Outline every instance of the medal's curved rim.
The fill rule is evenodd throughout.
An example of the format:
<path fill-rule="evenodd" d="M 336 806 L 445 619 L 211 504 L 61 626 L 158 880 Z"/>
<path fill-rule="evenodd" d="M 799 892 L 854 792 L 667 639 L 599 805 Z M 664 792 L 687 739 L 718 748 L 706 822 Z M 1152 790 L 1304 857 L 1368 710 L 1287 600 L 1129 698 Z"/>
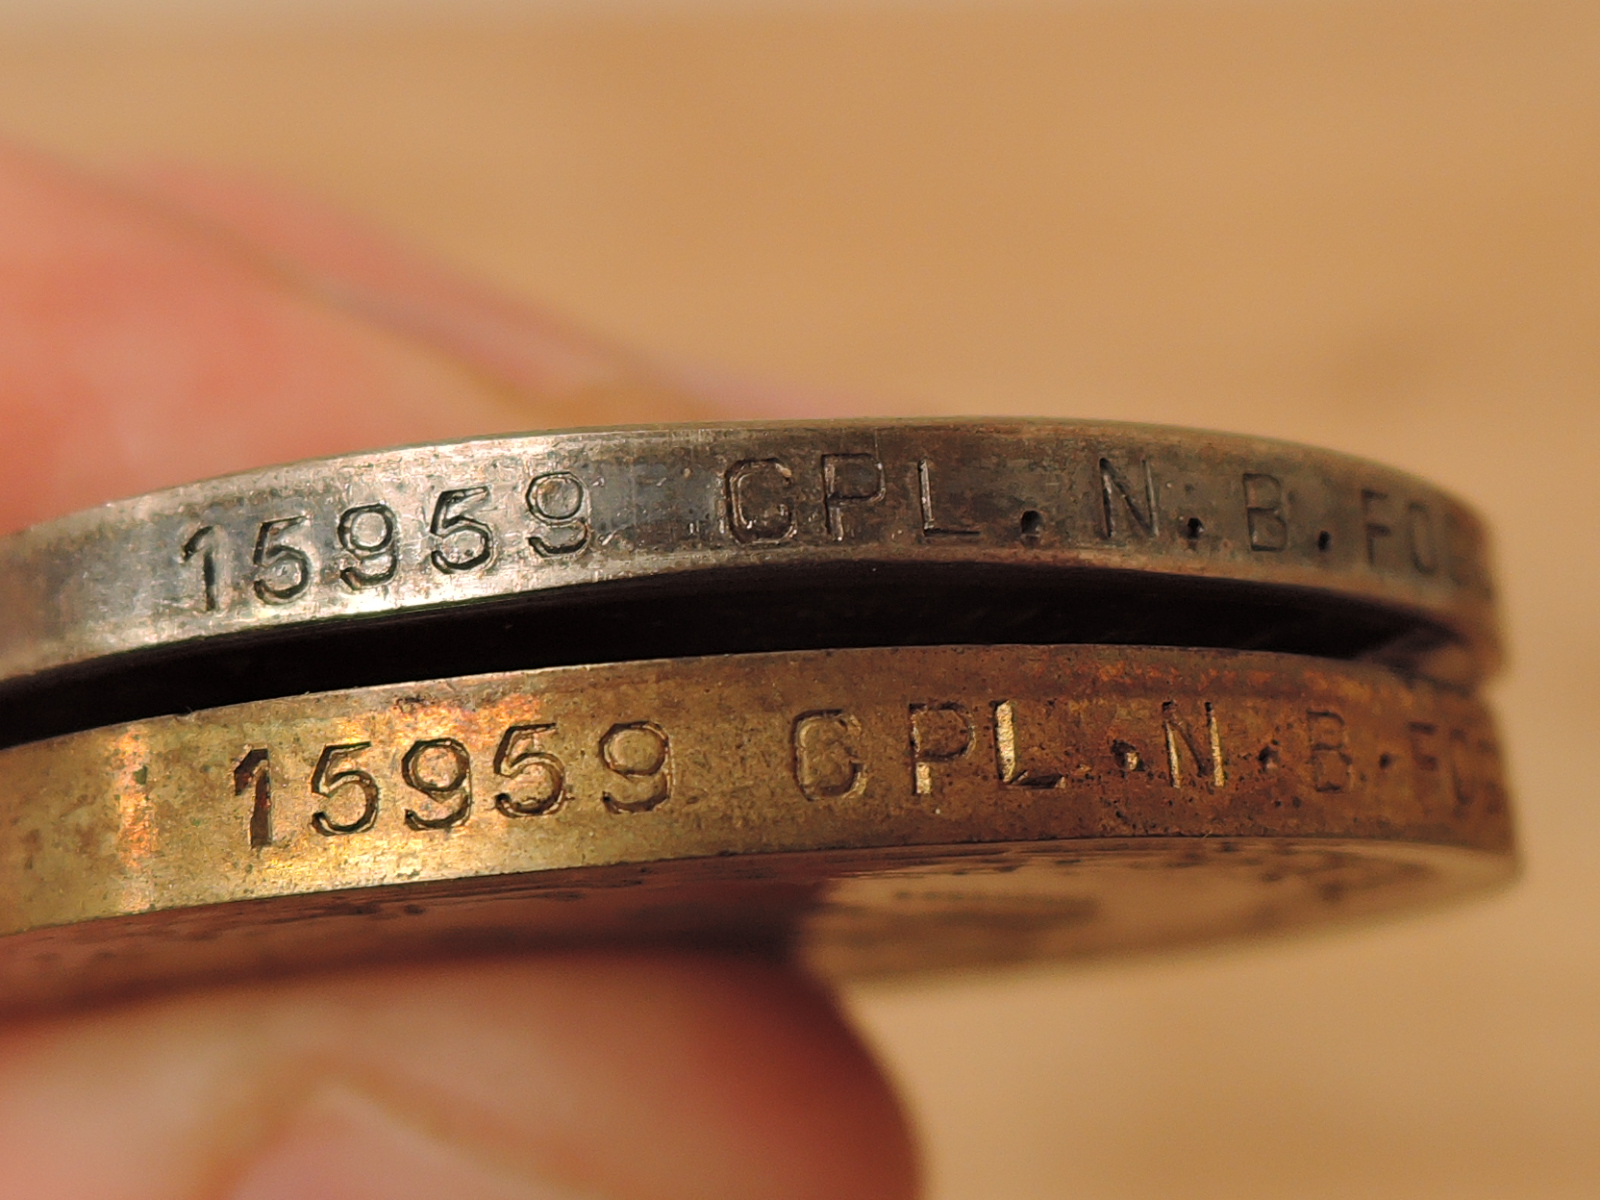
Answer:
<path fill-rule="evenodd" d="M 1512 819 L 1492 717 L 1474 695 L 1372 666 L 1256 652 L 1097 646 L 967 646 L 798 652 L 554 668 L 280 699 L 78 733 L 0 751 L 0 1007 L 54 929 L 115 959 L 115 928 L 173 929 L 155 976 L 184 976 L 183 930 L 214 909 L 233 944 L 222 956 L 239 967 L 297 964 L 291 941 L 265 932 L 301 922 L 314 942 L 318 915 L 402 914 L 456 894 L 484 900 L 484 926 L 451 926 L 464 945 L 504 925 L 490 902 L 501 893 L 572 906 L 551 937 L 707 940 L 794 947 L 832 974 L 867 975 L 983 964 L 992 939 L 948 940 L 990 922 L 1009 962 L 1230 937 L 1413 906 L 1494 886 L 1516 872 Z M 1098 903 L 1108 914 L 1153 871 L 1200 871 L 1227 894 L 1210 919 L 1185 923 L 1186 883 L 1151 891 L 1153 909 L 1074 931 Z M 1014 855 L 1044 863 L 1047 891 L 1084 863 L 1127 870 L 1072 914 L 1014 891 Z M 584 873 L 695 885 L 594 904 Z M 931 858 L 942 882 L 932 889 L 914 882 L 918 860 Z M 1283 879 L 1302 879 L 1292 901 L 1265 903 Z M 343 922 L 351 955 L 361 955 L 362 922 Z M 973 890 L 986 872 L 999 891 Z"/>
<path fill-rule="evenodd" d="M 461 441 L 325 458 L 211 479 L 102 505 L 0 537 L 0 688 L 14 692 L 84 671 L 132 671 L 161 651 L 413 617 L 426 620 L 487 605 L 575 596 L 618 585 L 762 570 L 998 568 L 1059 572 L 1064 588 L 1089 577 L 1225 585 L 1388 613 L 1420 636 L 1397 639 L 1385 660 L 1467 684 L 1495 670 L 1501 653 L 1485 529 L 1467 505 L 1406 473 L 1338 453 L 1255 437 L 1134 424 L 1024 419 L 697 424 L 567 431 Z"/>

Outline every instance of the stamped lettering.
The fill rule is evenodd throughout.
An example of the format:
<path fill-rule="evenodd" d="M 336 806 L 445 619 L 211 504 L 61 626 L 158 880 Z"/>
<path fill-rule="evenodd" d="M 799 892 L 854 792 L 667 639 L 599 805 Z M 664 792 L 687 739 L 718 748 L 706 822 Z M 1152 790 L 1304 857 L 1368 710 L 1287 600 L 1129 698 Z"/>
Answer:
<path fill-rule="evenodd" d="M 437 498 L 428 529 L 439 542 L 429 559 L 438 570 L 448 575 L 475 570 L 489 563 L 494 551 L 495 539 L 491 528 L 475 515 L 489 500 L 489 489 L 486 485 L 444 490 Z"/>
<path fill-rule="evenodd" d="M 361 833 L 373 827 L 379 814 L 379 789 L 376 779 L 363 768 L 342 765 L 371 748 L 369 740 L 325 746 L 310 780 L 310 792 L 333 801 L 347 802 L 350 793 L 359 798 L 361 807 L 353 818 L 343 821 L 336 820 L 326 808 L 318 811 L 311 818 L 313 829 L 326 836 L 340 836 Z"/>
<path fill-rule="evenodd" d="M 1497 777 L 1497 755 L 1492 742 L 1483 742 L 1467 729 L 1432 722 L 1414 721 L 1408 725 L 1413 762 L 1417 769 L 1433 777 L 1436 787 L 1445 788 L 1458 806 L 1466 807 L 1476 802 L 1485 788 L 1485 780 Z M 1481 765 L 1486 762 L 1491 765 L 1486 769 Z"/>
<path fill-rule="evenodd" d="M 1438 551 L 1431 512 L 1426 506 L 1418 502 L 1412 502 L 1407 507 L 1406 525 L 1408 546 L 1413 567 L 1422 574 L 1431 575 L 1437 572 L 1439 565 Z"/>
<path fill-rule="evenodd" d="M 909 705 L 910 725 L 910 745 L 914 795 L 930 796 L 934 789 L 934 765 L 950 763 L 967 755 L 972 747 L 974 732 L 973 723 L 965 707 L 954 702 Z"/>
<path fill-rule="evenodd" d="M 1471 530 L 1455 513 L 1447 511 L 1444 518 L 1444 551 L 1448 566 L 1448 577 L 1455 586 L 1487 594 L 1491 590 L 1486 567 L 1479 558 L 1480 548 Z"/>
<path fill-rule="evenodd" d="M 427 796 L 433 803 L 431 812 L 426 814 L 407 808 L 404 813 L 405 825 L 416 830 L 443 830 L 461 824 L 470 816 L 472 805 L 470 756 L 465 746 L 454 738 L 435 738 L 414 743 L 402 761 L 402 777 L 407 786 Z"/>
<path fill-rule="evenodd" d="M 925 538 L 947 537 L 968 538 L 979 536 L 981 531 L 976 528 L 950 523 L 942 523 L 935 517 L 931 462 L 924 457 L 918 461 L 918 483 L 920 508 L 922 519 L 922 533 Z"/>
<path fill-rule="evenodd" d="M 1264 473 L 1246 472 L 1243 476 L 1248 538 L 1252 551 L 1282 552 L 1288 545 L 1288 525 L 1283 513 L 1283 486 L 1276 476 Z"/>
<path fill-rule="evenodd" d="M 1361 489 L 1361 512 L 1365 533 L 1368 563 L 1374 566 L 1379 565 L 1379 547 L 1394 534 L 1387 516 L 1389 498 L 1387 493 L 1371 489 Z"/>
<path fill-rule="evenodd" d="M 613 725 L 600 741 L 600 757 L 606 768 L 631 784 L 627 789 L 618 786 L 616 792 L 602 792 L 602 801 L 608 810 L 618 813 L 640 813 L 652 811 L 671 797 L 671 759 L 669 738 L 659 726 L 649 720 Z"/>
<path fill-rule="evenodd" d="M 1408 724 L 1408 730 L 1412 752 L 1412 759 L 1416 767 L 1422 771 L 1435 772 L 1440 768 L 1439 748 L 1437 742 L 1438 726 L 1431 722 L 1413 721 Z"/>
<path fill-rule="evenodd" d="M 248 825 L 250 846 L 256 850 L 272 844 L 272 797 L 269 752 L 265 747 L 251 747 L 234 766 L 233 774 L 235 795 L 242 796 L 249 792 L 252 796 L 252 805 Z"/>
<path fill-rule="evenodd" d="M 1066 784 L 1065 772 L 1023 765 L 1019 751 L 1017 707 L 1011 700 L 992 702 L 998 780 L 1002 785 L 1030 788 L 1059 788 Z"/>
<path fill-rule="evenodd" d="M 200 560 L 202 611 L 209 613 L 216 611 L 218 606 L 217 587 L 217 575 L 214 545 L 216 538 L 216 526 L 206 525 L 199 528 L 184 541 L 181 551 L 181 561 L 187 563 L 197 556 Z"/>
<path fill-rule="evenodd" d="M 1209 701 L 1203 702 L 1204 723 L 1202 736 L 1182 714 L 1177 702 L 1167 701 L 1162 704 L 1162 725 L 1171 786 L 1177 788 L 1185 781 L 1185 750 L 1195 778 L 1208 783 L 1213 788 L 1220 788 L 1226 785 L 1226 772 L 1219 730 L 1213 704 Z"/>
<path fill-rule="evenodd" d="M 1099 461 L 1101 523 L 1100 534 L 1106 540 L 1135 531 L 1146 538 L 1154 536 L 1158 519 L 1157 489 L 1148 459 L 1140 460 L 1141 480 L 1136 486 L 1109 458 L 1101 457 Z"/>
<path fill-rule="evenodd" d="M 339 516 L 337 535 L 340 545 L 355 561 L 340 570 L 340 577 L 350 589 L 358 590 L 387 582 L 395 576 L 399 565 L 397 538 L 398 529 L 396 515 L 388 506 L 381 504 L 367 504 L 348 509 Z"/>
<path fill-rule="evenodd" d="M 305 551 L 282 540 L 287 532 L 303 524 L 308 519 L 303 515 L 268 520 L 259 525 L 252 560 L 258 571 L 252 585 L 256 595 L 266 603 L 283 604 L 295 600 L 309 588 L 313 577 L 311 560 Z"/>
<path fill-rule="evenodd" d="M 554 815 L 571 801 L 567 764 L 551 744 L 558 731 L 554 721 L 511 725 L 504 730 L 491 756 L 452 736 L 434 736 L 413 740 L 398 759 L 399 784 L 420 796 L 399 812 L 404 829 L 421 833 L 455 830 L 473 821 L 475 752 L 490 757 L 495 787 L 493 811 L 514 820 Z M 649 720 L 615 723 L 588 744 L 609 779 L 593 799 L 614 814 L 641 814 L 653 811 L 671 799 L 674 775 L 670 737 L 661 726 Z M 385 755 L 369 740 L 330 743 L 322 748 L 308 784 L 310 794 L 324 802 L 310 817 L 310 827 L 325 837 L 344 837 L 371 832 L 381 820 Z M 861 727 L 844 713 L 804 713 L 795 726 L 796 778 L 819 798 L 837 799 L 859 791 L 867 778 L 863 765 L 852 755 Z M 252 746 L 231 768 L 235 795 L 254 797 L 247 830 L 254 850 L 275 845 L 273 829 L 278 816 L 270 774 L 270 750 Z"/>
<path fill-rule="evenodd" d="M 1471 735 L 1463 728 L 1451 728 L 1447 744 L 1451 779 L 1454 797 L 1459 806 L 1465 807 L 1477 801 L 1483 788 L 1485 773 L 1480 771 L 1479 758 Z"/>
<path fill-rule="evenodd" d="M 792 471 L 777 458 L 741 460 L 730 467 L 723 478 L 729 529 L 735 539 L 743 543 L 780 544 L 794 537 L 797 525 L 792 496 L 794 483 Z"/>
<path fill-rule="evenodd" d="M 791 729 L 792 764 L 795 781 L 802 794 L 810 801 L 839 800 L 859 793 L 866 784 L 866 770 L 856 748 L 861 732 L 860 722 L 852 715 L 837 709 L 805 711 L 794 719 Z"/>
<path fill-rule="evenodd" d="M 1353 759 L 1347 749 L 1347 729 L 1345 720 L 1339 713 L 1332 711 L 1309 710 L 1306 715 L 1309 728 L 1311 777 L 1313 789 L 1318 792 L 1341 792 L 1349 788 Z"/>
<path fill-rule="evenodd" d="M 496 794 L 495 803 L 499 811 L 510 817 L 542 816 L 557 811 L 565 797 L 566 767 L 557 756 L 541 748 L 542 738 L 556 729 L 554 722 L 510 726 L 506 731 L 496 749 L 493 768 L 497 778 L 518 781 L 518 792 L 503 791 Z"/>
<path fill-rule="evenodd" d="M 298 701 L 263 702 L 262 713 L 225 714 L 200 731 L 219 759 L 206 773 L 239 857 L 248 843 L 257 869 L 276 869 L 307 851 L 334 865 L 364 862 L 343 839 L 365 836 L 384 864 L 477 863 L 502 852 L 522 871 L 612 834 L 629 855 L 661 838 L 693 857 L 733 843 L 767 847 L 765 838 L 832 837 L 837 829 L 861 828 L 900 846 L 902 837 L 969 842 L 982 824 L 998 839 L 1213 835 L 1228 827 L 1297 837 L 1341 829 L 1368 838 L 1389 818 L 1421 828 L 1478 824 L 1505 810 L 1493 729 L 1469 694 L 1363 664 L 1307 663 L 1303 657 L 1141 647 L 1062 645 L 872 649 L 695 658 L 467 678 Z M 173 758 L 157 743 L 128 760 L 160 762 L 166 788 Z M 277 728 L 283 743 L 234 731 Z"/>
<path fill-rule="evenodd" d="M 885 475 L 883 465 L 876 455 L 865 453 L 838 453 L 822 455 L 822 469 L 824 485 L 824 506 L 828 531 L 833 541 L 840 542 L 846 540 L 848 527 L 846 516 L 847 507 L 881 502 L 885 495 Z"/>
<path fill-rule="evenodd" d="M 550 557 L 575 554 L 588 545 L 593 530 L 587 515 L 588 499 L 587 490 L 577 476 L 566 470 L 537 475 L 525 489 L 524 498 L 529 512 L 535 520 L 538 529 L 528 537 L 529 545 L 541 556 Z"/>
<path fill-rule="evenodd" d="M 354 470 L 196 502 L 158 520 L 166 577 L 111 645 L 136 649 L 156 622 L 158 643 L 250 628 L 428 610 L 549 589 L 727 570 L 743 555 L 781 548 L 797 567 L 922 570 L 967 563 L 1078 573 L 1063 584 L 1110 582 L 1107 591 L 1143 587 L 1133 572 L 1148 570 L 1152 589 L 1174 577 L 1265 585 L 1278 570 L 1303 607 L 1354 597 L 1460 638 L 1470 653 L 1452 658 L 1419 639 L 1400 642 L 1406 665 L 1462 683 L 1494 661 L 1491 589 L 1481 532 L 1469 513 L 1420 484 L 1376 468 L 1284 449 L 1265 460 L 1255 445 L 1197 442 L 1195 452 L 1167 437 L 1097 431 L 1089 441 L 1069 430 L 952 430 L 886 425 L 851 432 L 750 429 L 661 441 L 642 435 L 638 457 L 620 457 L 611 441 L 528 452 L 519 442 L 442 457 L 419 454 L 405 472 Z M 1272 636 L 1321 645 L 1323 625 L 1285 622 Z M 116 573 L 101 565 L 73 584 L 100 596 Z M 1162 641 L 1168 610 L 1151 603 L 1136 618 Z M 70 611 L 122 611 L 85 595 Z M 1152 739 L 1147 762 L 1158 767 L 1164 752 Z M 579 558 L 579 571 L 544 569 Z"/>

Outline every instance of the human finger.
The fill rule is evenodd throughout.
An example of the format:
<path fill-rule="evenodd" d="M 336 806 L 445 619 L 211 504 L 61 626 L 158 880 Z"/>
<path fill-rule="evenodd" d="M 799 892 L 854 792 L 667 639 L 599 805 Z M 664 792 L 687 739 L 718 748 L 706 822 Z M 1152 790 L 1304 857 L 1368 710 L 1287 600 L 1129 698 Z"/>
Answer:
<path fill-rule="evenodd" d="M 114 497 L 269 463 L 361 448 L 565 424 L 691 417 L 709 411 L 703 402 L 648 380 L 635 366 L 542 327 L 534 314 L 523 323 L 525 369 L 543 355 L 551 365 L 544 375 L 498 371 L 486 358 L 331 300 L 308 269 L 108 182 L 73 171 L 19 146 L 0 144 L 0 418 L 9 434 L 0 441 L 0 530 Z M 510 301 L 496 324 L 487 314 L 491 304 L 458 304 L 441 281 L 436 311 L 459 332 L 478 322 L 493 326 L 489 340 L 508 345 L 519 336 Z"/>
<path fill-rule="evenodd" d="M 733 961 L 616 954 L 383 968 L 200 991 L 21 1022 L 0 1035 L 0 1196 L 193 1197 L 359 1196 L 366 1185 L 386 1196 L 556 1196 L 560 1188 L 600 1197 L 910 1195 L 915 1175 L 903 1122 L 881 1078 L 821 994 L 782 970 Z M 139 198 L 15 148 L 0 148 L 0 414 L 12 432 L 0 442 L 0 525 L 12 527 L 120 494 L 306 455 L 544 424 L 553 409 L 537 385 L 503 377 L 437 343 L 334 303 L 281 262 Z M 678 415 L 670 395 L 649 400 L 657 417 Z"/>
<path fill-rule="evenodd" d="M 15 1025 L 0 1033 L 0 1195 L 26 1200 L 407 1200 L 677 1200 L 855 1200 L 899 1200 L 915 1193 L 915 1168 L 905 1127 L 887 1087 L 824 995 L 779 968 L 737 960 L 663 955 L 579 954 L 382 968 L 187 994 Z"/>

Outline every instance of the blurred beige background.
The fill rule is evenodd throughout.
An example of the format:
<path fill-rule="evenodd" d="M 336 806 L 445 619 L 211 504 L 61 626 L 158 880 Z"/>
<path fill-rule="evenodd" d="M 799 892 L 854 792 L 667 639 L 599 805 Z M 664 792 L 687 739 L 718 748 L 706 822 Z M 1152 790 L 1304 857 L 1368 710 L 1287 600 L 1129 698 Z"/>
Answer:
<path fill-rule="evenodd" d="M 0 128 L 93 164 L 189 158 L 275 176 L 385 223 L 437 254 L 677 361 L 821 392 L 829 412 L 1077 414 L 1202 424 L 1313 441 L 1397 463 L 1444 482 L 1486 509 L 1498 531 L 1514 663 L 1497 694 L 1522 806 L 1529 870 L 1516 891 L 1466 909 L 1310 942 L 852 995 L 850 1002 L 906 1089 L 928 1144 L 935 1198 L 1595 1197 L 1600 1182 L 1600 481 L 1600 5 L 1580 2 L 1124 2 L 990 5 L 477 8 L 353 3 L 345 16 L 226 14 L 169 0 L 160 20 L 113 21 L 110 1 L 0 2 Z"/>

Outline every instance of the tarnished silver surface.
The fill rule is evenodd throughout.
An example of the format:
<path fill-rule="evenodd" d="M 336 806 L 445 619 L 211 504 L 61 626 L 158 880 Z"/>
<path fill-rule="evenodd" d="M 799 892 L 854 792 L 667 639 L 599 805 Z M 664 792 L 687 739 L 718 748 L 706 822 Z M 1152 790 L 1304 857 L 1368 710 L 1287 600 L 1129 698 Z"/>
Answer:
<path fill-rule="evenodd" d="M 1497 662 L 1498 646 L 1483 526 L 1461 503 L 1410 476 L 1349 457 L 1268 440 L 1134 425 L 1031 421 L 1004 422 L 835 422 L 568 432 L 410 448 L 305 462 L 172 489 L 74 514 L 0 539 L 0 683 L 121 654 L 267 630 L 312 629 L 568 588 L 748 567 L 987 565 L 1072 570 L 1074 579 L 1120 572 L 1285 588 L 1309 597 L 1387 607 L 1459 644 L 1447 676 L 1468 680 Z"/>

